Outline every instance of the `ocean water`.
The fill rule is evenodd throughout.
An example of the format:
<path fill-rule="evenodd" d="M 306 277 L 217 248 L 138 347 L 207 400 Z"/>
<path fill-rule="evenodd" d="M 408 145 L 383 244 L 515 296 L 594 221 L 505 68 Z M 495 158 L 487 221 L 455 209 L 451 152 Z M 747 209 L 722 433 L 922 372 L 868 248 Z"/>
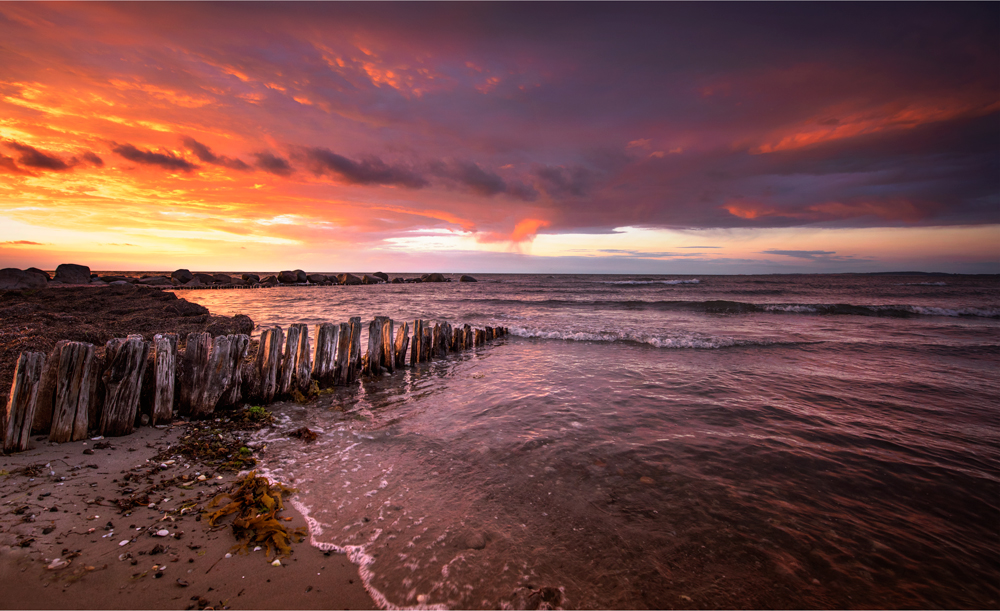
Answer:
<path fill-rule="evenodd" d="M 310 517 L 312 544 L 349 553 L 376 602 L 384 607 L 743 608 L 996 608 L 1000 603 L 1000 283 L 996 276 L 610 276 L 478 275 L 478 283 L 275 288 L 249 291 L 177 291 L 219 314 L 247 313 L 258 325 L 346 321 L 351 315 L 509 327 L 511 335 L 485 346 L 345 388 L 308 404 L 276 403 L 280 426 L 266 434 L 263 469 L 299 489 L 293 502 Z M 321 434 L 311 445 L 286 435 L 302 425 Z"/>

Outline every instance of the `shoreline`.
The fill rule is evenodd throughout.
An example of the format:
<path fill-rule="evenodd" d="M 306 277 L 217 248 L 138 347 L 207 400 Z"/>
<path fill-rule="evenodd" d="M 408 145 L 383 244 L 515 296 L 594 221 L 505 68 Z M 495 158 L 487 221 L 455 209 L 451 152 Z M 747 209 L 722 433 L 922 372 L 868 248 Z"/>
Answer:
<path fill-rule="evenodd" d="M 276 568 L 262 551 L 241 554 L 230 551 L 237 543 L 226 520 L 211 529 L 199 510 L 238 478 L 198 461 L 181 457 L 169 465 L 156 460 L 157 454 L 176 444 L 194 423 L 179 422 L 159 428 L 143 427 L 126 437 L 55 444 L 34 440 L 32 450 L 3 457 L 0 486 L 0 579 L 7 595 L 0 597 L 0 608 L 191 609 L 202 608 L 375 609 L 374 603 L 363 587 L 357 568 L 344 554 L 325 553 L 305 540 L 292 544 L 292 553 Z M 169 478 L 168 485 L 148 495 L 153 507 L 138 505 L 123 512 L 115 502 L 142 479 L 147 489 Z M 289 530 L 307 526 L 305 517 L 286 502 Z M 187 475 L 192 482 L 181 487 L 172 480 Z M 207 475 L 205 481 L 197 481 L 197 474 Z"/>

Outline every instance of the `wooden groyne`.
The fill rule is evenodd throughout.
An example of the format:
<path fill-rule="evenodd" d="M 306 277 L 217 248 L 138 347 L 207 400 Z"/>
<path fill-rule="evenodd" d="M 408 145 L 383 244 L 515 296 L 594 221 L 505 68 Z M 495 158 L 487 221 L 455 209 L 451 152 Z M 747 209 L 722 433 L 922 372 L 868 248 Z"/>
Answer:
<path fill-rule="evenodd" d="M 344 323 L 315 324 L 311 337 L 307 324 L 292 324 L 285 330 L 278 326 L 263 328 L 255 357 L 249 358 L 250 337 L 242 334 L 212 336 L 208 333 L 188 333 L 181 351 L 177 334 L 156 334 L 150 343 L 139 334 L 110 340 L 99 358 L 94 344 L 61 340 L 50 353 L 26 352 L 19 355 L 8 401 L 0 417 L 4 453 L 28 450 L 30 435 L 47 434 L 50 441 L 59 443 L 84 439 L 89 435 L 126 436 L 141 424 L 162 425 L 175 417 L 204 418 L 219 410 L 248 403 L 265 404 L 336 386 L 349 386 L 364 378 L 374 378 L 485 344 L 508 333 L 506 327 L 454 327 L 446 322 L 414 321 L 412 343 L 409 323 L 378 316 L 368 324 L 368 340 L 366 354 L 361 354 L 362 322 L 357 316 Z"/>

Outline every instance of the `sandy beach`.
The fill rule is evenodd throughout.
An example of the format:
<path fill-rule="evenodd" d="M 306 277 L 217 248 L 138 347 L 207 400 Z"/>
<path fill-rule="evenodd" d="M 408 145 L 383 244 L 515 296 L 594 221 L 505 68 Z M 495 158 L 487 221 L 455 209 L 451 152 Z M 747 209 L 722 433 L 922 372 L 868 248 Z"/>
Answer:
<path fill-rule="evenodd" d="M 218 472 L 203 464 L 180 457 L 169 465 L 154 458 L 176 443 L 190 425 L 182 422 L 166 428 L 144 427 L 127 437 L 54 444 L 35 438 L 33 450 L 0 458 L 0 583 L 5 584 L 0 608 L 188 609 L 214 608 L 367 609 L 374 608 L 358 577 L 357 570 L 344 555 L 326 554 L 304 542 L 293 544 L 293 553 L 276 568 L 263 550 L 247 554 L 229 553 L 237 542 L 227 524 L 210 528 L 198 510 L 238 478 L 231 472 Z M 115 501 L 152 488 L 149 505 L 122 511 Z M 306 526 L 303 517 L 286 504 L 289 530 Z M 188 477 L 192 482 L 158 487 L 158 482 Z"/>

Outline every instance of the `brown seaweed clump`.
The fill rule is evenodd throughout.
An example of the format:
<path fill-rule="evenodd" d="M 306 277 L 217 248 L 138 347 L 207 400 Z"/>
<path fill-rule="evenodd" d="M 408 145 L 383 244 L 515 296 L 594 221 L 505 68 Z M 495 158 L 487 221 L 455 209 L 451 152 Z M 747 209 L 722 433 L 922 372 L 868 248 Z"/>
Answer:
<path fill-rule="evenodd" d="M 281 523 L 282 518 L 276 516 L 283 509 L 282 494 L 292 494 L 294 490 L 280 484 L 272 484 L 264 477 L 258 476 L 252 471 L 232 485 L 228 491 L 218 495 L 206 506 L 206 513 L 210 526 L 215 526 L 218 521 L 230 515 L 235 515 L 232 524 L 233 532 L 238 542 L 232 549 L 241 553 L 247 553 L 252 545 L 263 547 L 268 558 L 273 553 L 279 558 L 288 556 L 292 552 L 290 544 L 296 536 L 299 542 L 306 537 L 305 528 L 298 528 L 291 531 Z M 228 498 L 230 502 L 217 511 L 210 511 Z M 286 522 L 292 518 L 283 518 Z"/>

